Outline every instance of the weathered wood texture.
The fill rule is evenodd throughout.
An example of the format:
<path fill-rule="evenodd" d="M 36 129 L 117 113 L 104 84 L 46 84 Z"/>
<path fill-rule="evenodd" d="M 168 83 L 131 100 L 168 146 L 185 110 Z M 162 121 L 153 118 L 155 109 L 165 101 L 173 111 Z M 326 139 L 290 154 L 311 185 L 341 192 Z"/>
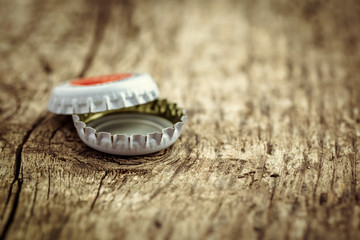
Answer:
<path fill-rule="evenodd" d="M 0 117 L 1 121 L 0 216 L 0 238 L 13 239 L 224 239 L 316 239 L 358 239 L 360 235 L 360 41 L 360 1 L 251 1 L 153 1 L 35 0 L 23 1 L 1 0 L 0 5 Z M 126 158 L 103 154 L 86 147 L 77 136 L 70 117 L 53 115 L 47 112 L 46 107 L 50 92 L 55 85 L 76 77 L 129 71 L 150 73 L 158 83 L 162 96 L 179 103 L 188 109 L 189 119 L 179 141 L 169 149 L 149 156 Z"/>

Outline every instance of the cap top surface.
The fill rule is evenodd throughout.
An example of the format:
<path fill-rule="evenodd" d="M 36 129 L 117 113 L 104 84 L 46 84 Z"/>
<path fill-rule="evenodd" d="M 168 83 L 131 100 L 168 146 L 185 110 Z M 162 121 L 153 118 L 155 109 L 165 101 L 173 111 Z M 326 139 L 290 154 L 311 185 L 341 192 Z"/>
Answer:
<path fill-rule="evenodd" d="M 103 84 L 111 82 L 118 81 L 128 78 L 132 76 L 132 74 L 128 73 L 120 73 L 116 74 L 106 75 L 101 76 L 91 77 L 77 79 L 70 81 L 70 85 L 77 86 L 87 86 Z"/>
<path fill-rule="evenodd" d="M 52 92 L 48 105 L 48 111 L 58 114 L 74 114 L 93 113 L 130 107 L 146 103 L 154 100 L 159 97 L 159 91 L 156 84 L 149 74 L 138 74 L 120 73 L 116 74 L 102 76 L 85 78 L 73 80 L 55 87 Z"/>

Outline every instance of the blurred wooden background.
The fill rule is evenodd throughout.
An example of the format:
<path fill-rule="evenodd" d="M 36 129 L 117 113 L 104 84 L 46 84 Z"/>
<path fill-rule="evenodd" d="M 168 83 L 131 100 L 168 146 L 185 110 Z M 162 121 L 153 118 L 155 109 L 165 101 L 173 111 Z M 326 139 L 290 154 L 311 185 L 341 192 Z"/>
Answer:
<path fill-rule="evenodd" d="M 15 239 L 298 239 L 358 239 L 360 235 L 360 83 L 360 2 L 355 0 L 255 1 L 156 1 L 32 0 L 26 1 L 0 0 L 0 151 L 0 238 Z M 77 136 L 70 117 L 48 114 L 46 107 L 51 90 L 55 85 L 77 77 L 106 74 L 116 72 L 149 72 L 157 82 L 163 97 L 179 103 L 188 110 L 189 118 L 179 141 L 171 148 L 149 156 L 126 158 L 103 154 L 86 147 Z"/>

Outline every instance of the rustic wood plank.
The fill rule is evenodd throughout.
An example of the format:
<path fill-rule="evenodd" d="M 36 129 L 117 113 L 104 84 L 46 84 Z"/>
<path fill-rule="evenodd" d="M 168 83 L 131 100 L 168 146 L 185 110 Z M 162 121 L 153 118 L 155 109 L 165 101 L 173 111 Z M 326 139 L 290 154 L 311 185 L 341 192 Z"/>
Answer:
<path fill-rule="evenodd" d="M 1 155 L 0 180 L 0 238 L 13 239 L 63 238 L 112 239 L 156 238 L 177 239 L 235 239 L 239 238 L 276 239 L 356 239 L 360 233 L 360 170 L 359 166 L 360 134 L 360 56 L 359 45 L 360 4 L 354 0 L 321 2 L 315 1 L 211 1 L 206 4 L 202 1 L 47 1 L 35 0 L 24 3 L 2 0 L 0 11 L 0 53 L 4 60 L 0 66 L 0 117 L 3 123 L 0 133 Z M 187 107 L 189 118 L 180 140 L 170 148 L 152 155 L 129 158 L 107 155 L 86 147 L 77 136 L 70 117 L 47 114 L 46 105 L 52 87 L 71 78 L 124 71 L 150 72 L 158 83 L 162 96 Z"/>

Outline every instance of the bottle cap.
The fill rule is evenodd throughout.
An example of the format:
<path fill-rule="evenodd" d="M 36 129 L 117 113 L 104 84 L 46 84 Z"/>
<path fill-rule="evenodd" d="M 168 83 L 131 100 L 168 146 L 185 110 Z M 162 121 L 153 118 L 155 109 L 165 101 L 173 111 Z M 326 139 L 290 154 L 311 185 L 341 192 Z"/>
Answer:
<path fill-rule="evenodd" d="M 94 149 L 111 154 L 122 155 L 138 155 L 147 154 L 159 151 L 173 144 L 180 135 L 183 126 L 187 117 L 185 111 L 176 104 L 170 102 L 164 99 L 158 99 L 159 93 L 157 86 L 149 74 L 137 74 L 123 73 L 110 75 L 78 79 L 70 81 L 54 88 L 48 104 L 48 110 L 54 113 L 61 114 L 73 114 L 73 121 L 79 135 L 83 142 Z"/>
<path fill-rule="evenodd" d="M 145 103 L 154 100 L 160 95 L 156 84 L 149 74 L 135 74 L 123 73 L 121 74 L 117 74 L 79 79 L 73 80 L 65 84 L 59 85 L 54 88 L 48 104 L 48 111 L 58 114 L 79 114 L 93 112 L 99 112 L 129 107 Z"/>

